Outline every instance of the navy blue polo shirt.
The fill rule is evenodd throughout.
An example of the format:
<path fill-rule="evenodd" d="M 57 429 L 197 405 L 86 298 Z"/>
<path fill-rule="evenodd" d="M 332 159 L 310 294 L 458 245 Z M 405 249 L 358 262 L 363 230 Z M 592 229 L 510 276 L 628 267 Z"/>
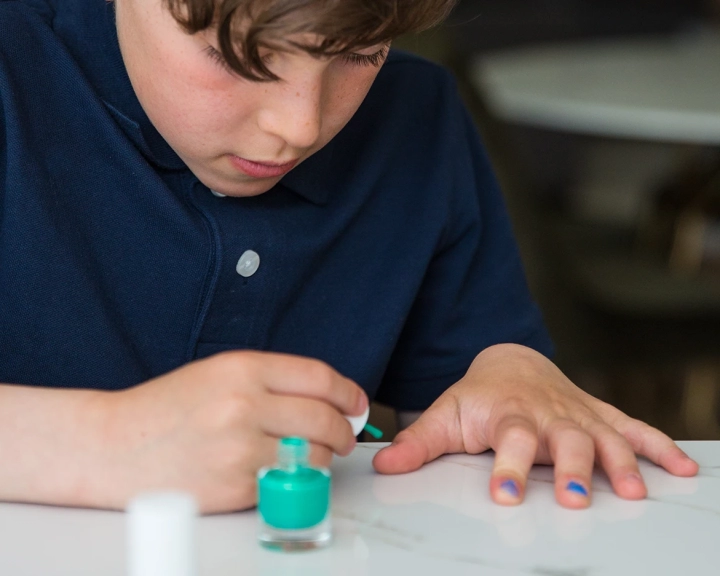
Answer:
<path fill-rule="evenodd" d="M 478 352 L 495 343 L 516 342 L 549 354 L 551 345 L 540 315 L 529 294 L 503 201 L 486 155 L 447 71 L 410 55 L 393 52 L 356 115 L 328 145 L 296 168 L 269 192 L 253 198 L 219 198 L 199 182 L 149 122 L 132 89 L 119 52 L 112 5 L 105 0 L 0 0 L 0 382 L 73 388 L 123 389 L 202 357 L 234 349 L 271 350 L 322 359 L 358 383 L 372 396 L 404 410 L 423 409 L 463 375 Z M 239 266 L 238 262 L 250 250 L 259 255 L 259 268 Z"/>

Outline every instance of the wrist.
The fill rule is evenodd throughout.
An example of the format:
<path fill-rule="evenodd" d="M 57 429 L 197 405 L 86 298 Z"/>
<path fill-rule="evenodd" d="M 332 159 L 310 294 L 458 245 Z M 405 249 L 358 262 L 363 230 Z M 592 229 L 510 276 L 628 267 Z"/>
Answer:
<path fill-rule="evenodd" d="M 118 415 L 121 392 L 88 391 L 78 397 L 74 407 L 75 417 L 75 426 L 72 434 L 74 450 L 68 457 L 71 463 L 65 485 L 58 488 L 62 491 L 58 496 L 66 505 L 96 508 L 113 509 L 122 509 L 125 504 L 125 492 L 123 486 L 125 477 L 121 465 L 123 452 L 121 448 L 122 436 L 118 429 Z"/>
<path fill-rule="evenodd" d="M 4 462 L 0 470 L 0 500 L 31 502 L 56 505 L 95 506 L 98 499 L 95 479 L 103 462 L 97 460 L 97 455 L 102 453 L 102 424 L 104 416 L 104 403 L 99 401 L 104 393 L 84 390 L 63 390 L 30 386 L 0 385 L 0 461 Z"/>

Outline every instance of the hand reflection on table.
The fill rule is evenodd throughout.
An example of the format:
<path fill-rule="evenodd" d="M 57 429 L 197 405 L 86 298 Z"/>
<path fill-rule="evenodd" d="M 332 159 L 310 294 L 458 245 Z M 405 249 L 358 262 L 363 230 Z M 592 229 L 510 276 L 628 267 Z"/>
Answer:
<path fill-rule="evenodd" d="M 335 535 L 335 541 L 331 547 L 322 550 L 297 553 L 282 553 L 261 549 L 257 552 L 256 565 L 258 576 L 370 576 L 371 572 L 368 568 L 368 563 L 370 552 L 368 545 L 362 536 L 351 531 L 341 531 Z M 348 549 L 352 551 L 351 555 L 347 554 Z"/>
<path fill-rule="evenodd" d="M 530 473 L 525 502 L 517 507 L 498 506 L 490 499 L 488 488 L 492 462 L 487 458 L 468 455 L 453 455 L 427 465 L 419 471 L 407 475 L 391 476 L 377 475 L 373 481 L 373 495 L 384 506 L 395 506 L 428 503 L 448 508 L 466 517 L 474 518 L 495 526 L 503 543 L 509 547 L 524 547 L 534 542 L 540 530 L 553 530 L 559 539 L 576 542 L 590 537 L 597 522 L 609 523 L 633 520 L 644 515 L 653 501 L 664 497 L 695 494 L 699 487 L 699 477 L 683 478 L 675 477 L 648 462 L 641 462 L 640 466 L 649 490 L 649 498 L 641 501 L 622 500 L 613 493 L 609 482 L 603 474 L 598 472 L 594 477 L 592 506 L 585 510 L 571 510 L 559 506 L 554 500 L 553 467 L 537 465 Z"/>

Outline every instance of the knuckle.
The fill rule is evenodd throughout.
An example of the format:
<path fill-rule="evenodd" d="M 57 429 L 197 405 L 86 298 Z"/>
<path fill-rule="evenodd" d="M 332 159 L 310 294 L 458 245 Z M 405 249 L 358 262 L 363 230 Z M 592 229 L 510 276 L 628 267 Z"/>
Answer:
<path fill-rule="evenodd" d="M 551 410 L 553 414 L 555 414 L 558 419 L 564 421 L 569 421 L 569 411 L 567 407 L 564 402 L 560 400 L 554 399 L 551 403 Z"/>
<path fill-rule="evenodd" d="M 554 435 L 559 434 L 567 435 L 568 434 L 578 434 L 582 431 L 577 424 L 570 420 L 565 418 L 558 418 L 553 420 L 549 427 L 550 433 Z"/>
<path fill-rule="evenodd" d="M 550 445 L 556 449 L 560 445 L 564 446 L 568 443 L 572 443 L 577 446 L 582 446 L 584 450 L 589 451 L 594 450 L 595 442 L 590 434 L 574 422 L 566 419 L 559 419 L 550 424 L 548 432 L 549 440 Z"/>
<path fill-rule="evenodd" d="M 648 424 L 636 419 L 631 419 L 626 426 L 620 430 L 621 434 L 637 452 L 643 449 L 647 441 L 648 435 L 655 434 L 664 435 Z"/>
<path fill-rule="evenodd" d="M 598 442 L 605 442 L 613 447 L 629 450 L 633 450 L 630 441 L 622 434 L 610 426 L 602 425 L 598 426 L 598 430 L 594 437 L 598 438 Z"/>
<path fill-rule="evenodd" d="M 503 428 L 508 428 L 520 423 L 525 423 L 529 426 L 531 421 L 533 421 L 532 410 L 526 401 L 516 396 L 505 399 L 495 407 L 491 413 L 488 421 L 490 428 L 500 430 Z"/>
<path fill-rule="evenodd" d="M 240 423 L 244 423 L 252 418 L 252 415 L 256 413 L 256 408 L 255 403 L 251 397 L 241 393 L 233 393 L 226 401 L 221 404 L 220 413 L 221 421 L 226 422 L 228 426 L 235 426 Z"/>
<path fill-rule="evenodd" d="M 220 374 L 224 376 L 230 375 L 234 377 L 241 376 L 247 376 L 253 372 L 257 359 L 257 354 L 253 352 L 243 351 L 226 351 L 218 354 L 213 357 L 215 365 Z"/>
<path fill-rule="evenodd" d="M 609 431 L 605 433 L 599 434 L 594 438 L 598 456 L 602 462 L 635 462 L 635 452 L 631 444 L 622 436 L 614 432 Z"/>
<path fill-rule="evenodd" d="M 306 375 L 308 379 L 312 383 L 315 388 L 321 395 L 326 396 L 332 393 L 334 385 L 334 380 L 332 376 L 332 371 L 329 365 L 322 361 L 318 360 L 310 360 L 306 367 Z"/>
<path fill-rule="evenodd" d="M 201 412 L 200 420 L 206 429 L 221 431 L 244 426 L 253 421 L 257 412 L 256 402 L 250 396 L 237 392 L 235 392 L 215 401 L 208 409 Z"/>
<path fill-rule="evenodd" d="M 320 433 L 324 437 L 330 439 L 334 438 L 338 436 L 335 432 L 335 427 L 337 420 L 334 413 L 334 410 L 329 407 L 323 407 L 318 410 L 314 417 L 317 428 Z"/>
<path fill-rule="evenodd" d="M 550 413 L 554 414 L 559 420 L 567 420 L 569 421 L 572 408 L 568 406 L 567 398 L 563 395 L 559 394 L 553 394 L 549 401 L 550 409 Z M 577 406 L 574 407 L 577 411 Z"/>
<path fill-rule="evenodd" d="M 600 433 L 604 430 L 611 430 L 616 431 L 612 427 L 606 424 L 603 420 L 598 418 L 597 415 L 590 411 L 582 411 L 575 416 L 574 420 L 577 426 L 591 434 Z"/>
<path fill-rule="evenodd" d="M 537 434 L 526 426 L 514 425 L 507 429 L 505 436 L 505 440 L 509 443 L 517 445 L 534 446 L 538 446 L 538 439 Z"/>
<path fill-rule="evenodd" d="M 515 414 L 517 415 L 531 413 L 531 409 L 525 400 L 516 396 L 514 396 L 503 401 L 502 406 L 502 412 L 505 414 Z"/>
<path fill-rule="evenodd" d="M 593 405 L 595 412 L 600 418 L 604 422 L 615 429 L 620 430 L 628 426 L 632 426 L 634 422 L 639 422 L 632 418 L 616 407 L 606 402 L 594 398 L 594 403 Z"/>

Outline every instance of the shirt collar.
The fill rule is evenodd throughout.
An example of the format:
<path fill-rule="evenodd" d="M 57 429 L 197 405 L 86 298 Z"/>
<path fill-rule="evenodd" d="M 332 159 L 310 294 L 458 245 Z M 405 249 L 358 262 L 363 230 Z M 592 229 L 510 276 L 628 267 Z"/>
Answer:
<path fill-rule="evenodd" d="M 119 45 L 117 33 L 114 3 L 102 1 L 105 44 L 107 64 L 95 79 L 95 86 L 102 100 L 121 128 L 151 164 L 161 168 L 176 170 L 188 168 L 153 125 L 142 107 L 135 93 L 126 70 Z"/>
<path fill-rule="evenodd" d="M 336 149 L 334 140 L 305 160 L 281 179 L 281 184 L 295 193 L 312 203 L 318 205 L 324 205 L 328 203 L 332 193 L 339 184 L 336 172 L 334 158 Z"/>

